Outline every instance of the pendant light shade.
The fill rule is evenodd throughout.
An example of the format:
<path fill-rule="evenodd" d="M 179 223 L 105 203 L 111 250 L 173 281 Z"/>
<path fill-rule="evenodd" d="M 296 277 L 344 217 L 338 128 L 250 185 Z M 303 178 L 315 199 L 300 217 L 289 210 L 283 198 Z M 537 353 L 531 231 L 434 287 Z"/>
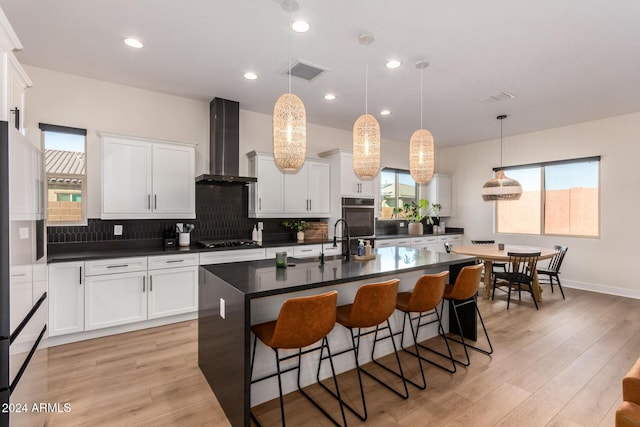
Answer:
<path fill-rule="evenodd" d="M 432 135 L 427 129 L 420 129 L 414 132 L 410 140 L 410 173 L 415 182 L 420 184 L 427 183 L 432 179 L 434 171 L 434 140 Z"/>
<path fill-rule="evenodd" d="M 376 176 L 380 168 L 380 129 L 378 121 L 372 115 L 364 114 L 359 117 L 354 124 L 353 135 L 353 167 L 356 174 L 363 180 L 371 180 Z"/>
<path fill-rule="evenodd" d="M 518 200 L 521 196 L 522 192 L 522 188 L 520 184 L 517 180 L 507 177 L 502 169 L 500 169 L 494 178 L 487 182 L 483 185 L 481 193 L 484 201 L 505 200 Z M 501 115 L 496 118 L 501 121 L 500 151 L 501 155 L 501 160 L 500 165 L 502 168 L 502 140 L 503 136 L 502 131 L 502 121 L 508 116 L 504 115 Z"/>
<path fill-rule="evenodd" d="M 289 57 L 288 80 L 288 93 L 281 95 L 275 103 L 273 115 L 273 153 L 275 162 L 279 169 L 285 172 L 296 172 L 303 166 L 306 154 L 306 113 L 304 105 L 300 98 L 291 92 L 291 46 L 292 42 L 291 13 L 299 8 L 296 1 L 292 0 L 282 2 L 282 8 L 289 11 Z"/>
<path fill-rule="evenodd" d="M 298 96 L 294 94 L 288 93 L 280 96 L 274 107 L 273 118 L 273 153 L 276 164 L 282 171 L 293 172 L 299 170 L 304 163 L 306 152 L 306 114 L 304 105 Z"/>
<path fill-rule="evenodd" d="M 371 180 L 377 175 L 380 168 L 380 127 L 378 122 L 373 116 L 368 114 L 368 47 L 365 74 L 365 114 L 360 116 L 355 122 L 353 130 L 353 167 L 354 171 L 359 178 L 365 180 Z M 375 39 L 373 34 L 366 33 L 359 36 L 359 43 L 366 45 L 372 44 Z"/>
<path fill-rule="evenodd" d="M 420 122 L 421 129 L 415 131 L 411 137 L 409 153 L 410 157 L 410 173 L 415 182 L 419 184 L 427 183 L 432 179 L 434 171 L 434 139 L 432 135 L 428 130 L 424 129 L 422 121 L 423 117 L 423 69 L 429 66 L 429 62 L 425 60 L 421 60 L 416 63 L 416 68 L 421 69 L 421 88 L 420 92 L 421 96 Z"/>

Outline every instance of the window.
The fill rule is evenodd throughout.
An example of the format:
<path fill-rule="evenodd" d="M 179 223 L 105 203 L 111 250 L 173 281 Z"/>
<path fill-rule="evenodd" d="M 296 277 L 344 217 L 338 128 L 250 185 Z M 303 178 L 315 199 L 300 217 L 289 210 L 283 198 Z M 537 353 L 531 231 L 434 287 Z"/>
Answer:
<path fill-rule="evenodd" d="M 47 215 L 48 225 L 86 225 L 86 130 L 61 126 L 40 123 L 40 128 L 43 132 L 45 155 L 45 170 L 47 186 Z"/>
<path fill-rule="evenodd" d="M 506 175 L 519 181 L 524 192 L 518 201 L 497 201 L 496 206 L 496 232 L 502 233 L 599 237 L 599 156 L 585 159 L 579 159 L 505 168 Z"/>
<path fill-rule="evenodd" d="M 417 202 L 417 187 L 415 182 L 408 171 L 399 169 L 383 168 L 380 175 L 381 219 L 389 219 L 393 217 L 393 208 L 402 206 L 406 203 Z"/>

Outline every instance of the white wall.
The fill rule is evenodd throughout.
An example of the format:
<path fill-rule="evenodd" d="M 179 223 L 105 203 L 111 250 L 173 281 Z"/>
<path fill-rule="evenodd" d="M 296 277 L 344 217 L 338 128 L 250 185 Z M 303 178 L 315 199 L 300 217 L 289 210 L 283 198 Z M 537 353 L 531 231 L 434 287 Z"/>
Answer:
<path fill-rule="evenodd" d="M 25 70 L 33 82 L 33 87 L 28 89 L 25 122 L 29 139 L 36 142 L 40 137 L 39 122 L 87 129 L 87 185 L 88 189 L 87 208 L 89 218 L 100 218 L 100 141 L 95 131 L 104 131 L 142 137 L 196 143 L 196 175 L 207 173 L 209 169 L 209 102 L 190 99 L 159 93 L 35 67 L 25 66 Z M 248 168 L 246 153 L 253 150 L 267 152 L 272 152 L 272 116 L 240 110 L 240 175 L 246 175 Z M 307 157 L 317 157 L 317 153 L 337 148 L 352 148 L 352 132 L 308 123 L 307 128 Z M 383 166 L 408 168 L 408 144 L 383 139 L 381 154 Z"/>
<path fill-rule="evenodd" d="M 636 222 L 640 206 L 640 198 L 636 196 L 640 183 L 637 160 L 640 156 L 640 113 L 625 115 L 504 138 L 504 166 L 601 155 L 600 190 L 601 197 L 600 238 L 571 238 L 558 236 L 507 235 L 494 233 L 494 202 L 483 202 L 480 193 L 481 186 L 493 176 L 492 168 L 500 165 L 500 139 L 440 150 L 437 154 L 437 171 L 453 175 L 453 202 L 454 216 L 447 222 L 447 226 L 464 226 L 466 243 L 472 238 L 483 239 L 489 238 L 501 242 L 552 247 L 555 243 L 569 246 L 562 270 L 563 283 L 578 287 L 640 298 L 640 283 L 631 272 L 631 268 L 638 260 L 637 240 L 640 236 Z"/>

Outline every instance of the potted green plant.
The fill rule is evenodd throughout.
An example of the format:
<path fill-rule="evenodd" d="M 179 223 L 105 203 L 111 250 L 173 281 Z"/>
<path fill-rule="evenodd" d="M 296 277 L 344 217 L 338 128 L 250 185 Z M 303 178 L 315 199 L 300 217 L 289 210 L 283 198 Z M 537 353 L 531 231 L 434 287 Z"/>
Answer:
<path fill-rule="evenodd" d="M 405 203 L 402 207 L 394 208 L 394 212 L 397 218 L 404 218 L 409 222 L 408 231 L 409 234 L 416 235 L 423 234 L 423 225 L 421 222 L 426 215 L 422 213 L 423 211 L 428 213 L 429 200 L 421 199 L 417 203 L 414 200 L 409 203 Z"/>
<path fill-rule="evenodd" d="M 303 221 L 299 221 L 282 221 L 282 225 L 292 230 L 296 231 L 297 242 L 304 242 L 304 230 L 308 229 L 311 225 Z"/>

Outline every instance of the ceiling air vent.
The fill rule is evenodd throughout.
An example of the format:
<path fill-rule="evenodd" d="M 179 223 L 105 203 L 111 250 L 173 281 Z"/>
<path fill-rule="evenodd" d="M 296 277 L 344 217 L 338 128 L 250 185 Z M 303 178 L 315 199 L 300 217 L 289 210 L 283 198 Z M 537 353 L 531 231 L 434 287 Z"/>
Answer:
<path fill-rule="evenodd" d="M 292 65 L 290 70 L 286 68 L 283 74 L 287 77 L 290 73 L 294 77 L 309 81 L 313 80 L 322 74 L 327 70 L 320 67 L 316 65 L 314 65 L 300 61 L 298 61 Z"/>
<path fill-rule="evenodd" d="M 514 98 L 514 95 L 505 91 L 501 91 L 497 93 L 484 98 L 479 99 L 480 102 L 487 103 L 492 103 L 504 100 L 506 100 Z"/>

